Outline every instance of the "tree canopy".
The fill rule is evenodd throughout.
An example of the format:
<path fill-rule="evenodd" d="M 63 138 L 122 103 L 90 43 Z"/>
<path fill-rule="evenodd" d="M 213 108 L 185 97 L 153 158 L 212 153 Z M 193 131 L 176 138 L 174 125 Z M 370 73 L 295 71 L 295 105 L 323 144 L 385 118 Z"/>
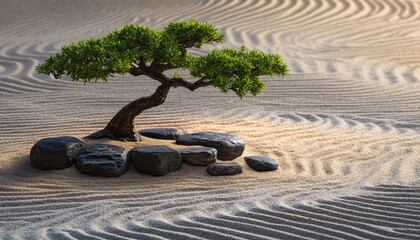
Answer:
<path fill-rule="evenodd" d="M 163 83 L 171 83 L 174 87 L 179 86 L 186 87 L 192 90 L 202 86 L 212 85 L 218 88 L 223 92 L 233 91 L 241 98 L 248 93 L 255 95 L 259 93 L 265 88 L 265 83 L 258 77 L 262 75 L 279 76 L 285 77 L 289 69 L 279 54 L 268 54 L 254 50 L 248 51 L 245 46 L 238 50 L 228 48 L 220 50 L 216 49 L 206 54 L 199 56 L 187 53 L 187 48 L 200 48 L 203 44 L 222 43 L 224 36 L 215 26 L 195 20 L 190 21 L 171 23 L 162 30 L 155 30 L 145 26 L 127 25 L 100 38 L 92 38 L 84 40 L 62 47 L 60 52 L 46 59 L 44 63 L 36 66 L 37 73 L 51 74 L 56 78 L 60 78 L 64 74 L 74 81 L 83 80 L 85 84 L 93 80 L 96 81 L 100 79 L 106 81 L 115 74 L 146 75 Z M 190 83 L 177 74 L 171 77 L 164 75 L 165 70 L 181 68 L 189 71 L 192 77 L 199 78 L 196 82 Z"/>

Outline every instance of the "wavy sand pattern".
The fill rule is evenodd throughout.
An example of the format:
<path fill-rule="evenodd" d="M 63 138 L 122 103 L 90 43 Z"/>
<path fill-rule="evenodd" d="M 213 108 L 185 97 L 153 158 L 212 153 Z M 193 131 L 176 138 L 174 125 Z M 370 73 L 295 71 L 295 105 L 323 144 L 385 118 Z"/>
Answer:
<path fill-rule="evenodd" d="M 329 239 L 420 239 L 420 60 L 420 0 L 264 0 L 150 1 L 28 1 L 0 1 L 0 239 L 301 239 L 308 238 Z M 74 168 L 56 171 L 40 171 L 29 167 L 28 155 L 31 147 L 38 139 L 51 136 L 68 135 L 81 137 L 103 127 L 117 110 L 134 98 L 151 94 L 158 84 L 145 77 L 117 76 L 108 83 L 84 84 L 37 75 L 35 65 L 65 44 L 89 37 L 98 37 L 125 24 L 137 23 L 160 29 L 170 21 L 189 20 L 194 18 L 215 24 L 227 35 L 225 45 L 212 47 L 238 47 L 244 44 L 253 49 L 282 54 L 291 69 L 291 75 L 285 79 L 263 77 L 268 87 L 263 95 L 240 100 L 232 94 L 221 94 L 217 89 L 207 88 L 191 93 L 183 89 L 173 89 L 165 104 L 145 112 L 136 121 L 137 128 L 160 127 L 178 127 L 186 133 L 207 130 L 241 135 L 247 145 L 244 155 L 259 154 L 279 159 L 279 171 L 259 174 L 246 166 L 243 174 L 230 177 L 209 177 L 202 167 L 184 166 L 181 171 L 159 178 L 138 174 L 133 168 L 120 178 L 100 178 L 83 175 Z M 109 142 L 130 148 L 150 144 L 167 144 L 179 148 L 170 141 L 159 141 L 146 138 L 140 143 Z M 207 52 L 211 47 L 190 51 L 197 54 Z M 243 156 L 235 160 L 244 163 Z"/>

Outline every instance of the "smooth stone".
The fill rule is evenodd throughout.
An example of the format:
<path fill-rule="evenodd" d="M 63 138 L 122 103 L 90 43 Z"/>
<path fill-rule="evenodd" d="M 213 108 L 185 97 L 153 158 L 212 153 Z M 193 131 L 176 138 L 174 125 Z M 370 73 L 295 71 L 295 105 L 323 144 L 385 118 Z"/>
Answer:
<path fill-rule="evenodd" d="M 182 136 L 182 131 L 178 129 L 174 128 L 154 128 L 150 129 L 146 129 L 139 131 L 139 134 L 147 137 L 159 139 L 166 139 L 173 140 L 177 139 L 181 134 Z"/>
<path fill-rule="evenodd" d="M 202 147 L 199 147 L 195 148 L 188 148 L 180 150 L 180 152 L 183 162 L 193 165 L 198 165 L 207 166 L 213 163 L 215 163 L 217 155 L 217 150 L 214 148 Z"/>
<path fill-rule="evenodd" d="M 139 142 L 141 141 L 141 137 L 139 133 L 134 131 L 132 131 L 125 136 L 126 137 L 122 137 L 116 136 L 108 130 L 107 129 L 103 129 L 99 131 L 98 131 L 87 136 L 84 138 L 93 139 L 97 139 L 108 138 L 114 140 L 126 142 Z"/>
<path fill-rule="evenodd" d="M 207 173 L 211 175 L 217 176 L 226 175 L 234 175 L 242 173 L 242 164 L 238 162 L 228 162 L 226 163 L 214 163 L 207 167 Z"/>
<path fill-rule="evenodd" d="M 247 164 L 253 169 L 257 171 L 270 171 L 277 170 L 279 164 L 277 160 L 275 159 L 270 158 L 262 156 L 248 156 L 244 158 Z"/>
<path fill-rule="evenodd" d="M 78 155 L 82 153 L 86 148 L 86 144 L 82 141 L 74 137 L 64 136 L 63 137 L 47 138 L 41 140 L 36 143 L 32 148 L 30 152 L 30 164 L 35 168 L 44 170 L 59 169 L 63 169 L 72 166 L 76 159 Z"/>
<path fill-rule="evenodd" d="M 86 151 L 79 155 L 78 159 L 76 161 L 76 167 L 83 173 L 84 173 L 96 176 L 117 177 L 122 175 L 127 171 L 129 166 L 129 162 L 127 158 L 127 149 L 122 147 L 108 144 L 95 144 L 88 148 Z"/>
<path fill-rule="evenodd" d="M 200 133 L 186 134 L 182 135 L 176 140 L 176 144 L 192 146 L 190 145 L 199 145 L 208 147 L 212 147 L 217 149 L 217 158 L 221 160 L 232 160 L 239 156 L 241 156 L 243 152 L 245 147 L 245 143 L 240 137 L 233 135 L 223 133 L 209 132 L 198 132 Z"/>
<path fill-rule="evenodd" d="M 148 174 L 154 176 L 163 176 L 169 173 L 177 171 L 181 168 L 183 163 L 181 157 L 180 153 L 178 150 L 165 145 L 155 145 L 153 146 L 146 146 L 133 148 L 129 153 L 129 159 L 133 162 L 134 166 L 139 172 Z"/>

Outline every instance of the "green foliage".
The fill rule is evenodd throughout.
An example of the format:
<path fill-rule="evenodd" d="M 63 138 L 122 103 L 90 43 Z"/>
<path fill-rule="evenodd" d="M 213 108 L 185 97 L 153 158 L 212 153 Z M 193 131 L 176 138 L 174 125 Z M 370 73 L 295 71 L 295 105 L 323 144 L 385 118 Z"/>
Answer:
<path fill-rule="evenodd" d="M 107 81 L 108 77 L 116 73 L 121 74 L 127 74 L 132 64 L 143 59 L 152 60 L 154 56 L 154 49 L 156 49 L 159 43 L 159 33 L 148 27 L 130 25 L 110 33 L 104 37 L 95 39 L 93 38 L 70 44 L 61 48 L 61 52 L 58 53 L 45 60 L 45 63 L 37 66 L 36 69 L 38 73 L 51 74 L 56 78 L 60 78 L 64 73 L 75 82 L 82 78 L 85 83 L 94 80 L 100 79 Z"/>
<path fill-rule="evenodd" d="M 157 31 L 148 27 L 135 25 L 124 26 L 123 28 L 112 32 L 101 38 L 83 40 L 77 43 L 72 43 L 61 48 L 61 52 L 57 53 L 44 61 L 46 62 L 35 67 L 38 73 L 51 74 L 56 78 L 60 78 L 64 74 L 75 81 L 82 79 L 86 84 L 88 81 L 101 79 L 105 81 L 111 76 L 116 73 L 121 74 L 127 74 L 133 63 L 137 64 L 141 63 L 148 64 L 153 61 L 161 63 L 168 63 L 179 67 L 183 62 L 186 55 L 185 44 L 189 47 L 198 47 L 206 43 L 221 42 L 224 36 L 218 33 L 216 28 L 210 24 L 193 20 L 188 22 L 171 23 L 162 31 Z"/>
<path fill-rule="evenodd" d="M 254 96 L 260 93 L 265 88 L 265 84 L 258 76 L 262 75 L 279 76 L 285 77 L 289 71 L 287 65 L 283 63 L 283 59 L 279 55 L 267 54 L 253 50 L 254 51 L 247 51 L 246 47 L 242 46 L 240 50 L 231 49 L 213 50 L 208 54 L 197 57 L 189 58 L 184 68 L 189 70 L 193 77 L 200 77 L 207 76 L 215 81 L 214 86 L 218 88 L 225 93 L 229 90 L 234 91 L 241 99 L 249 92 Z"/>
<path fill-rule="evenodd" d="M 172 37 L 186 48 L 194 47 L 199 48 L 204 44 L 210 44 L 214 42 L 218 43 L 222 43 L 223 37 L 224 39 L 224 34 L 218 33 L 218 29 L 214 26 L 208 23 L 202 23 L 196 20 L 192 20 L 188 22 L 183 21 L 181 22 L 171 23 L 170 22 L 168 26 L 164 28 L 164 32 Z"/>
<path fill-rule="evenodd" d="M 148 27 L 135 25 L 127 25 L 120 29 L 112 32 L 101 38 L 83 40 L 63 47 L 60 52 L 46 59 L 44 63 L 36 66 L 37 73 L 52 74 L 56 79 L 65 74 L 74 81 L 83 80 L 85 84 L 92 80 L 96 81 L 100 79 L 107 81 L 108 77 L 116 74 L 129 74 L 130 69 L 134 66 L 148 67 L 152 63 L 166 64 L 175 68 L 183 68 L 189 70 L 193 77 L 206 77 L 214 81 L 214 86 L 225 92 L 232 90 L 241 98 L 248 93 L 255 95 L 259 93 L 264 89 L 265 85 L 258 76 L 262 75 L 279 76 L 284 77 L 288 71 L 287 66 L 279 55 L 267 54 L 256 51 L 247 51 L 244 45 L 240 50 L 228 49 L 214 50 L 207 54 L 197 57 L 191 54 L 187 54 L 187 49 L 193 47 L 200 48 L 203 44 L 222 43 L 224 35 L 218 32 L 217 28 L 208 23 L 204 23 L 195 20 L 171 23 L 161 31 L 154 30 Z M 182 78 L 176 71 L 173 78 Z"/>
<path fill-rule="evenodd" d="M 181 78 L 181 77 L 176 70 L 173 75 L 173 78 Z"/>

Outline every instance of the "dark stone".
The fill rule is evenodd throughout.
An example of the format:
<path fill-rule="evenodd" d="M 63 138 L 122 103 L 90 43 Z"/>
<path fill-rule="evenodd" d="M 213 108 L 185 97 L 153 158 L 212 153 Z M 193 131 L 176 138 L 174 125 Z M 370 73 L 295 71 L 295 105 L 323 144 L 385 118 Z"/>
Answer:
<path fill-rule="evenodd" d="M 178 150 L 165 145 L 156 145 L 152 146 L 146 146 L 133 148 L 129 153 L 129 159 L 133 162 L 134 166 L 139 172 L 148 174 L 154 176 L 163 176 L 171 172 L 177 171 L 181 168 L 183 163 L 180 154 Z"/>
<path fill-rule="evenodd" d="M 198 132 L 200 133 L 187 134 L 181 135 L 176 141 L 177 144 L 190 146 L 193 145 L 200 145 L 208 147 L 212 147 L 217 149 L 217 158 L 221 160 L 232 160 L 239 156 L 243 153 L 245 147 L 245 143 L 240 137 L 233 135 L 221 133 L 211 132 Z"/>
<path fill-rule="evenodd" d="M 97 176 L 116 177 L 120 176 L 128 170 L 129 162 L 127 158 L 127 149 L 122 147 L 108 144 L 95 144 L 90 147 L 84 152 L 80 155 L 76 161 L 76 167 L 83 173 Z"/>
<path fill-rule="evenodd" d="M 244 158 L 247 164 L 253 169 L 257 171 L 272 171 L 278 169 L 278 165 L 279 165 L 278 161 L 275 159 L 270 158 L 262 156 L 249 156 Z"/>
<path fill-rule="evenodd" d="M 211 175 L 217 176 L 224 175 L 234 175 L 242 173 L 242 164 L 238 162 L 228 162 L 226 163 L 214 163 L 207 167 L 207 173 Z"/>
<path fill-rule="evenodd" d="M 55 169 L 60 169 L 67 168 L 73 165 L 78 155 L 82 153 L 86 148 L 86 146 L 84 142 L 76 138 L 67 136 L 51 138 L 46 138 L 39 141 L 33 146 L 30 152 L 30 164 L 34 167 L 40 169 L 46 170 Z"/>
<path fill-rule="evenodd" d="M 216 160 L 217 154 L 217 150 L 214 148 L 202 147 L 199 147 L 195 148 L 188 148 L 180 150 L 181 156 L 183 161 L 186 163 L 193 165 L 198 165 L 207 166 L 210 164 L 214 163 Z"/>
<path fill-rule="evenodd" d="M 177 139 L 181 134 L 182 136 L 182 131 L 178 129 L 172 128 L 153 128 L 151 129 L 146 129 L 139 131 L 139 135 L 140 134 L 147 137 L 159 139 L 168 139 L 173 140 Z"/>
<path fill-rule="evenodd" d="M 141 137 L 140 134 L 136 131 L 132 131 L 126 134 L 126 136 L 122 137 L 116 136 L 110 131 L 106 129 L 104 129 L 99 131 L 98 131 L 87 136 L 84 138 L 93 139 L 97 139 L 108 138 L 114 140 L 128 142 L 139 142 L 141 141 Z"/>

